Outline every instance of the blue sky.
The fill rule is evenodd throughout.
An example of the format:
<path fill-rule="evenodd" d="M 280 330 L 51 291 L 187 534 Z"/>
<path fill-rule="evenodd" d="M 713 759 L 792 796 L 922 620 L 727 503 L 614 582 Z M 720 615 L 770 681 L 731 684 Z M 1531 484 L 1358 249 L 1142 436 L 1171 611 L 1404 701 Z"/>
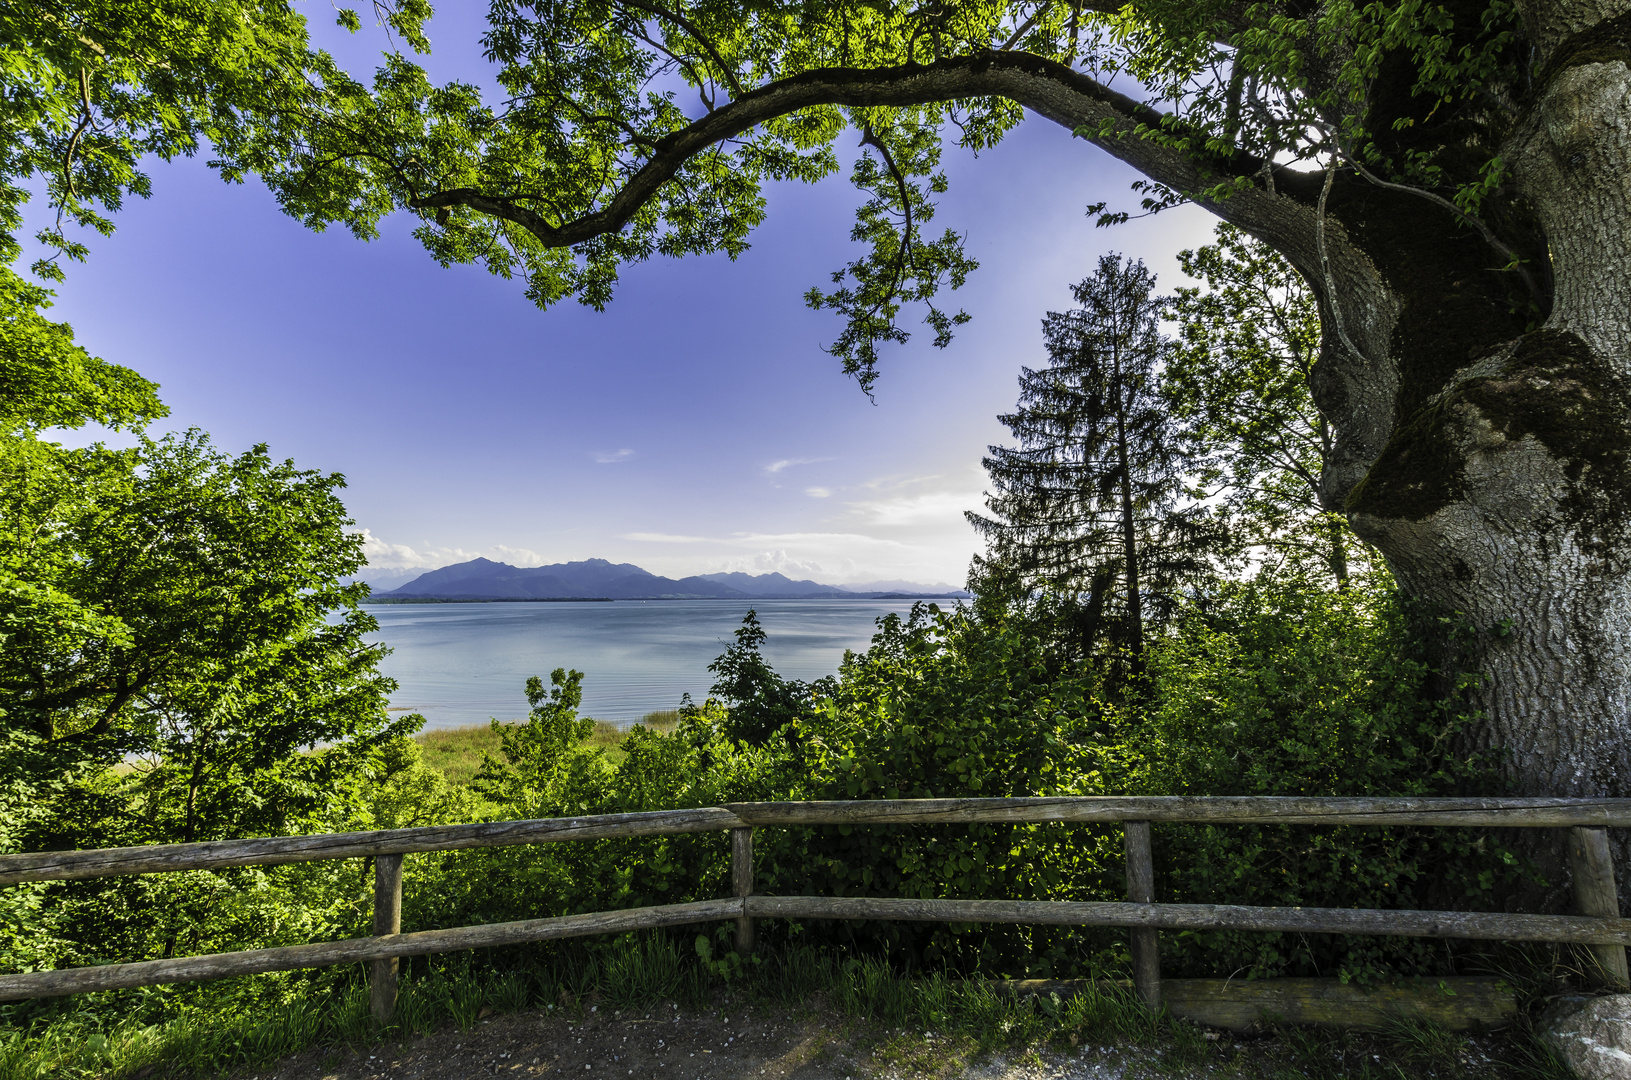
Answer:
<path fill-rule="evenodd" d="M 226 186 L 198 161 L 154 165 L 154 197 L 128 204 L 111 239 L 94 239 L 90 263 L 71 267 L 53 315 L 72 323 L 86 348 L 158 381 L 172 413 L 164 428 L 201 427 L 231 451 L 266 441 L 275 455 L 348 477 L 347 502 L 377 567 L 434 567 L 480 555 L 524 565 L 600 556 L 673 576 L 720 570 L 773 571 L 836 583 L 889 579 L 960 583 L 978 544 L 961 511 L 980 507 L 984 447 L 1006 436 L 995 415 L 1014 406 L 1019 366 L 1043 361 L 1039 323 L 1045 311 L 1069 305 L 1068 287 L 1110 249 L 1146 259 L 1167 289 L 1180 282 L 1174 253 L 1211 240 L 1212 218 L 1190 207 L 1112 229 L 1094 229 L 1083 208 L 1099 198 L 1130 206 L 1132 172 L 1048 122 L 1031 118 L 994 151 L 947 154 L 951 186 L 934 225 L 962 230 L 981 267 L 951 300 L 974 316 L 946 351 L 930 347 L 926 330 L 885 351 L 874 404 L 820 347 L 839 331 L 835 317 L 806 309 L 801 294 L 856 255 L 847 235 L 859 195 L 840 174 L 820 184 L 771 187 L 768 219 L 745 256 L 655 261 L 626 270 L 613 305 L 601 314 L 572 303 L 539 312 L 516 285 L 469 267 L 442 270 L 417 246 L 403 217 L 385 222 L 380 240 L 365 245 L 339 229 L 316 235 L 282 214 L 259 184 Z M 437 65 L 457 66 L 470 52 L 439 47 Z M 360 68 L 366 40 L 346 45 Z M 432 40 L 454 37 L 440 21 Z"/>

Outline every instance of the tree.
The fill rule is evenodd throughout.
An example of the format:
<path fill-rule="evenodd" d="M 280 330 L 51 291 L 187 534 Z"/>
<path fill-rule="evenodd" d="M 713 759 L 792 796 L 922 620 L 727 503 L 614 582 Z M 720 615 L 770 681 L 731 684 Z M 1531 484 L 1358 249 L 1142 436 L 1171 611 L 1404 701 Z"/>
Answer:
<path fill-rule="evenodd" d="M 8 109 L 0 130 L 0 255 L 13 262 L 23 250 L 15 233 L 30 193 L 43 191 L 56 217 L 36 234 L 50 253 L 33 264 L 37 274 L 61 280 L 61 259 L 83 260 L 88 250 L 66 227 L 70 224 L 105 234 L 113 231 L 111 216 L 129 196 L 147 197 L 152 183 L 142 167 L 146 160 L 191 156 L 204 144 L 226 150 L 315 97 L 318 56 L 307 48 L 304 19 L 282 0 L 55 0 L 51 3 L 10 5 L 0 16 L 0 38 L 9 60 L 0 79 Z M 411 41 L 424 41 L 416 29 L 429 10 L 409 0 L 403 15 L 391 4 L 381 8 Z"/>
<path fill-rule="evenodd" d="M 197 432 L 154 440 L 139 435 L 147 422 L 166 413 L 153 384 L 72 344 L 72 328 L 44 317 L 51 293 L 9 274 L 0 276 L 0 606 L 0 727 L 13 749 L 31 748 L 27 759 L 29 817 L 35 817 L 80 776 L 132 755 L 146 762 L 131 781 L 149 807 L 139 818 L 154 837 L 188 839 L 242 829 L 279 829 L 290 802 L 256 786 L 294 780 L 287 763 L 303 749 L 385 729 L 384 702 L 392 684 L 373 670 L 380 650 L 363 639 L 378 626 L 358 606 L 367 588 L 339 583 L 362 564 L 361 544 L 336 494 L 344 479 L 273 462 L 263 446 L 230 458 Z M 49 428 L 77 428 L 92 422 L 139 433 L 136 449 L 66 448 L 48 439 Z"/>
<path fill-rule="evenodd" d="M 384 706 L 394 684 L 374 670 L 381 650 L 364 639 L 378 626 L 358 605 L 367 587 L 339 583 L 361 565 L 360 541 L 335 494 L 342 479 L 271 461 L 263 446 L 234 457 L 222 454 L 197 432 L 142 442 L 133 452 L 71 451 L 41 442 L 0 458 L 10 502 L 0 552 L 8 589 L 0 613 L 8 635 L 0 659 L 0 723 L 40 750 L 43 782 L 56 786 L 47 837 L 34 836 L 34 846 L 72 837 L 124 842 L 202 839 L 284 831 L 325 803 L 343 755 L 304 755 L 315 746 L 344 743 L 359 750 L 418 721 L 390 722 Z M 88 796 L 75 783 L 125 758 L 137 767 L 107 805 L 112 817 L 73 804 Z"/>
<path fill-rule="evenodd" d="M 582 700 L 583 672 L 556 667 L 552 672 L 548 690 L 538 676 L 529 677 L 525 686 L 530 711 L 527 723 L 516 725 L 493 720 L 490 728 L 499 738 L 501 759 L 485 754 L 473 787 L 521 817 L 543 817 L 560 805 L 560 790 L 573 782 L 572 766 L 577 765 L 580 783 L 583 762 L 574 760 L 574 751 L 593 731 L 594 721 L 576 714 Z"/>
<path fill-rule="evenodd" d="M 165 413 L 151 382 L 74 347 L 70 328 L 44 317 L 49 292 L 0 275 L 0 663 L 0 843 L 6 850 L 110 846 L 331 829 L 344 820 L 350 778 L 374 746 L 417 725 L 418 717 L 390 721 L 385 702 L 394 684 L 374 670 L 382 650 L 365 639 L 378 625 L 358 607 L 367 587 L 340 583 L 362 565 L 361 543 L 336 493 L 344 479 L 272 461 L 263 446 L 236 456 L 222 454 L 197 432 L 155 440 L 139 435 L 148 420 Z M 33 967 L 78 958 L 174 952 L 183 926 L 218 925 L 220 892 L 144 879 L 22 887 L 0 896 L 0 964 Z M 50 440 L 50 429 L 94 422 L 138 432 L 136 448 L 69 448 Z"/>
<path fill-rule="evenodd" d="M 1296 564 L 1321 563 L 1338 587 L 1346 587 L 1356 544 L 1346 521 L 1320 504 L 1320 481 L 1337 441 L 1331 424 L 1314 406 L 1308 383 L 1319 353 L 1320 326 L 1317 300 L 1300 275 L 1273 250 L 1226 224 L 1218 226 L 1216 245 L 1180 252 L 1180 265 L 1189 276 L 1204 279 L 1207 289 L 1178 288 L 1172 309 L 1181 331 L 1161 376 L 1163 396 L 1216 460 L 1211 479 L 1223 481 L 1234 516 L 1251 534 L 1243 539 Z"/>
<path fill-rule="evenodd" d="M 729 711 L 722 728 L 728 737 L 757 745 L 763 745 L 778 731 L 809 713 L 813 687 L 803 682 L 782 678 L 763 657 L 761 649 L 768 636 L 751 608 L 734 634 L 734 642 L 707 667 L 716 678 L 710 694 L 727 703 Z"/>
<path fill-rule="evenodd" d="M 1186 438 L 1158 391 L 1158 369 L 1172 347 L 1158 326 L 1166 301 L 1153 295 L 1154 279 L 1142 263 L 1110 255 L 1100 258 L 1097 273 L 1072 287 L 1079 309 L 1046 315 L 1043 325 L 1051 366 L 1022 370 L 1018 411 L 999 417 L 1018 442 L 1017 448 L 994 446 L 983 462 L 997 491 L 986 498 L 991 517 L 969 512 L 967 518 L 988 541 L 988 552 L 976 566 L 976 576 L 1016 579 L 1024 589 L 1042 588 L 1081 599 L 1083 651 L 1091 650 L 1102 633 L 1129 655 L 1133 672 L 1141 671 L 1148 618 L 1164 622 L 1181 603 L 1185 588 L 1210 571 L 1209 554 L 1221 547 L 1222 537 L 1200 505 L 1189 499 L 1186 480 L 1195 463 Z"/>
<path fill-rule="evenodd" d="M 869 386 L 879 340 L 901 339 L 900 305 L 923 301 L 939 344 L 960 318 L 936 300 L 973 268 L 955 232 L 927 236 L 944 132 L 975 149 L 996 141 L 1031 111 L 1142 171 L 1148 208 L 1194 200 L 1287 257 L 1319 299 L 1323 337 L 1311 389 L 1337 434 L 1320 495 L 1381 552 L 1407 594 L 1463 616 L 1481 635 L 1464 659 L 1485 717 L 1477 742 L 1506 749 L 1517 791 L 1553 795 L 1631 794 L 1630 505 L 1623 495 L 1631 476 L 1631 306 L 1624 302 L 1631 261 L 1621 241 L 1631 223 L 1622 104 L 1631 79 L 1623 5 L 1578 0 L 1425 0 L 1419 3 L 1178 3 L 1162 0 L 860 6 L 837 0 L 781 8 L 708 0 L 689 8 L 653 0 L 565 0 L 494 5 L 483 49 L 493 65 L 490 98 L 473 80 L 436 86 L 413 58 L 394 52 L 367 85 L 317 54 L 277 51 L 302 77 L 235 75 L 197 85 L 207 97 L 263 83 L 288 92 L 249 99 L 217 146 L 225 176 L 263 175 L 287 211 L 316 228 L 338 223 L 368 237 L 388 213 L 406 211 L 433 257 L 523 276 L 533 300 L 607 303 L 619 265 L 659 254 L 741 250 L 764 214 L 763 180 L 823 178 L 837 168 L 832 142 L 853 127 L 868 148 L 853 176 L 868 192 L 855 231 L 867 251 L 810 301 L 846 314 L 834 351 Z M 71 22 L 29 5 L 8 24 L 32 34 L 17 55 L 99 38 L 77 9 Z M 55 120 L 27 112 L 4 132 L 10 155 Z M 129 65 L 136 87 L 168 81 L 169 67 Z M 57 80 L 52 116 L 74 116 L 72 82 Z"/>

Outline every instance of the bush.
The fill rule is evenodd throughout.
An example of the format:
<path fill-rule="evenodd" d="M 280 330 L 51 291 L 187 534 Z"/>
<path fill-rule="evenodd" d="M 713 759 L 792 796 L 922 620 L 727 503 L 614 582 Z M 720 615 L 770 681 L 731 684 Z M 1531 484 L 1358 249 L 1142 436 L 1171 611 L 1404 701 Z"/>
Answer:
<path fill-rule="evenodd" d="M 1422 653 L 1419 624 L 1393 591 L 1357 583 L 1345 592 L 1324 591 L 1300 580 L 1269 577 L 1231 588 L 1151 650 L 1148 694 L 1107 710 L 1111 736 L 1098 751 L 1099 766 L 1081 776 L 1083 793 L 1190 795 L 1388 796 L 1495 795 L 1503 789 L 1494 758 L 1465 750 L 1460 735 L 1472 719 L 1459 696 L 1433 693 L 1437 674 Z M 1186 902 L 1339 907 L 1493 909 L 1521 875 L 1518 859 L 1486 833 L 1463 829 L 1160 826 L 1154 830 L 1159 899 Z M 1434 973 L 1445 963 L 1445 944 L 1438 941 L 1216 931 L 1164 935 L 1169 967 L 1193 973 L 1322 974 Z"/>

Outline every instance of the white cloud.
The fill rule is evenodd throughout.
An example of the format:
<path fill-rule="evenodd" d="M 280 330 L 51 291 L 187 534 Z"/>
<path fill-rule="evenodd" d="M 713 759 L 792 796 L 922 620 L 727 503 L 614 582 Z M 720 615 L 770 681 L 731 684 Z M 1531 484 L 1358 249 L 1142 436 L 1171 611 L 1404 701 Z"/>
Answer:
<path fill-rule="evenodd" d="M 810 487 L 805 490 L 806 495 L 813 498 L 829 498 L 833 493 L 830 488 L 820 487 Z"/>
<path fill-rule="evenodd" d="M 592 455 L 595 461 L 600 464 L 611 464 L 623 462 L 634 456 L 635 452 L 627 447 L 613 451 L 595 451 Z"/>
<path fill-rule="evenodd" d="M 932 475 L 898 478 L 883 477 L 869 481 L 862 486 L 875 494 L 870 498 L 859 499 L 845 504 L 852 518 L 880 528 L 951 529 L 964 538 L 970 536 L 963 513 L 966 509 L 980 511 L 984 508 L 983 484 L 984 472 L 972 470 L 960 478 Z"/>
<path fill-rule="evenodd" d="M 964 510 L 982 510 L 984 496 L 978 491 L 950 491 L 906 493 L 875 499 L 855 501 L 847 504 L 851 511 L 878 526 L 888 527 L 925 525 L 933 523 L 962 523 Z"/>
<path fill-rule="evenodd" d="M 816 457 L 812 458 L 794 458 L 777 460 L 764 467 L 764 471 L 768 474 L 774 475 L 779 473 L 785 469 L 793 466 L 831 461 L 832 457 Z"/>
<path fill-rule="evenodd" d="M 531 549 L 516 548 L 500 544 L 488 549 L 498 554 L 498 560 L 516 566 L 539 566 L 545 564 L 545 559 Z"/>
<path fill-rule="evenodd" d="M 371 569 L 432 569 L 468 561 L 483 556 L 518 566 L 535 566 L 544 564 L 546 560 L 533 550 L 496 544 L 484 551 L 473 551 L 457 547 L 435 546 L 427 544 L 420 548 L 390 542 L 373 535 L 365 528 L 362 533 L 367 564 Z"/>
<path fill-rule="evenodd" d="M 377 569 L 412 568 L 434 568 L 477 558 L 477 553 L 458 548 L 428 546 L 417 549 L 408 545 L 388 542 L 371 534 L 365 529 L 361 531 L 364 541 L 364 552 L 369 566 Z"/>
<path fill-rule="evenodd" d="M 634 532 L 618 535 L 618 539 L 640 542 L 659 543 L 708 543 L 715 542 L 713 538 L 708 537 L 648 532 Z"/>

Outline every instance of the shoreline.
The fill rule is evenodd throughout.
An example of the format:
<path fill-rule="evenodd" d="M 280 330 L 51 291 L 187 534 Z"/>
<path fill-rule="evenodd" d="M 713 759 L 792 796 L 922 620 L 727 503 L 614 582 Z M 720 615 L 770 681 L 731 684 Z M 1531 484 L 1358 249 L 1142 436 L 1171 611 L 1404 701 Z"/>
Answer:
<path fill-rule="evenodd" d="M 359 603 L 379 605 L 474 603 L 594 603 L 680 601 L 717 601 L 724 602 L 759 601 L 831 601 L 864 600 L 869 601 L 972 600 L 970 595 L 899 593 L 859 593 L 851 595 L 743 596 L 739 597 L 700 596 L 690 595 L 610 598 L 610 597 L 401 597 L 382 596 L 365 598 Z"/>

